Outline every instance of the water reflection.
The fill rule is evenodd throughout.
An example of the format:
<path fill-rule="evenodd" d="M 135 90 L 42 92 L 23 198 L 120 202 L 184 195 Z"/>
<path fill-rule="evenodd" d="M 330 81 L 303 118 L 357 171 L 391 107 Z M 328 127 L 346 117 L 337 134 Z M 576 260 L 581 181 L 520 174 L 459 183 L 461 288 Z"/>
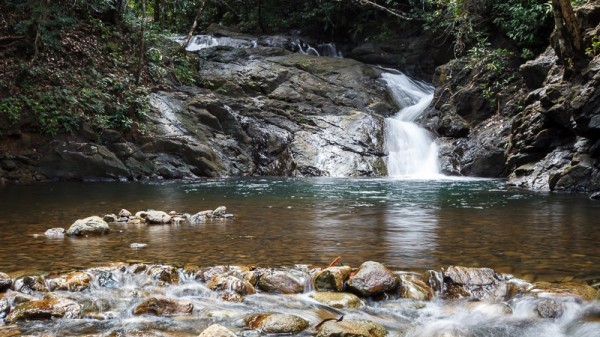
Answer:
<path fill-rule="evenodd" d="M 166 263 L 283 265 L 305 263 L 324 266 L 339 255 L 346 264 L 356 265 L 366 260 L 380 261 L 394 268 L 413 269 L 434 269 L 451 264 L 492 267 L 519 275 L 532 274 L 550 278 L 569 276 L 588 279 L 599 276 L 600 254 L 596 248 L 600 235 L 594 226 L 600 216 L 600 204 L 580 195 L 537 193 L 507 188 L 501 180 L 448 180 L 432 181 L 377 179 L 292 179 L 248 178 L 244 179 L 220 179 L 183 183 L 133 184 L 82 184 L 70 183 L 0 187 L 0 227 L 3 233 L 0 246 L 0 270 L 7 272 L 26 270 L 51 270 L 101 264 L 113 261 L 139 260 Z M 68 227 L 75 219 L 119 211 L 122 207 L 134 211 L 149 209 L 172 210 L 191 213 L 214 208 L 225 204 L 237 217 L 233 220 L 210 221 L 196 225 L 183 224 L 178 226 L 112 225 L 112 234 L 102 237 L 54 239 L 42 235 L 50 227 Z M 130 243 L 148 243 L 146 248 L 130 249 Z"/>

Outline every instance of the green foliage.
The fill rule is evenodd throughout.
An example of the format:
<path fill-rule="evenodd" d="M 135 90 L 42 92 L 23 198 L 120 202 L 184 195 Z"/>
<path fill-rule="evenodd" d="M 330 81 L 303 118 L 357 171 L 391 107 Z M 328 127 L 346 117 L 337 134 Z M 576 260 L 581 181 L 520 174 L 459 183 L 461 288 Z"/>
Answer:
<path fill-rule="evenodd" d="M 474 71 L 478 73 L 475 77 L 484 79 L 483 83 L 481 87 L 483 91 L 483 96 L 493 104 L 497 102 L 499 96 L 505 88 L 509 87 L 509 84 L 515 80 L 515 75 L 510 66 L 511 59 L 514 55 L 508 50 L 500 48 L 491 48 L 489 43 L 479 40 L 478 44 L 471 48 L 467 53 L 470 60 L 469 67 Z"/>
<path fill-rule="evenodd" d="M 552 28 L 552 9 L 550 4 L 546 1 L 538 0 L 534 1 L 518 0 L 507 0 L 493 4 L 493 11 L 494 15 L 492 20 L 500 29 L 505 34 L 519 46 L 526 48 L 538 47 L 547 44 L 547 39 L 540 37 L 547 37 Z"/>
<path fill-rule="evenodd" d="M 590 46 L 586 48 L 585 53 L 590 57 L 594 57 L 598 55 L 600 55 L 600 38 L 598 37 L 594 37 L 592 41 Z"/>

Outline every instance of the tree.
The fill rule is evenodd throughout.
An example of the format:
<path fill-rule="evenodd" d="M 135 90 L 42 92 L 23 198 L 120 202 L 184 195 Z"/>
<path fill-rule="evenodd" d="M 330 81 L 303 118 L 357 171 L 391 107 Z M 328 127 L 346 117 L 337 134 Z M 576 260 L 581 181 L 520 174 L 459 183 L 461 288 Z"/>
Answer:
<path fill-rule="evenodd" d="M 552 6 L 555 24 L 555 29 L 552 36 L 551 41 L 553 47 L 562 64 L 573 70 L 579 68 L 583 59 L 584 51 L 582 45 L 582 38 L 580 28 L 577 22 L 573 9 L 569 0 L 552 0 Z"/>
<path fill-rule="evenodd" d="M 142 11 L 142 15 L 140 25 L 140 38 L 139 47 L 138 66 L 135 78 L 135 83 L 139 85 L 142 72 L 144 59 L 145 49 L 145 35 L 144 37 L 145 31 L 146 9 L 146 0 L 141 0 Z"/>

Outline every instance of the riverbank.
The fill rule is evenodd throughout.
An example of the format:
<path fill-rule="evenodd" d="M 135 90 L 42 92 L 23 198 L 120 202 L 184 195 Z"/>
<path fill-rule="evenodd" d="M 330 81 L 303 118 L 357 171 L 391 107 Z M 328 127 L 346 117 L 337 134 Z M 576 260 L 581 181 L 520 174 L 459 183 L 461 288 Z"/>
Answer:
<path fill-rule="evenodd" d="M 28 335 L 63 336 L 138 336 L 215 336 L 214 329 L 220 330 L 219 336 L 256 336 L 263 333 L 296 333 L 303 336 L 443 336 L 532 336 L 536 335 L 596 337 L 600 326 L 600 307 L 598 287 L 579 282 L 548 283 L 544 282 L 531 283 L 485 268 L 471 268 L 452 266 L 423 274 L 407 271 L 393 271 L 378 262 L 368 261 L 357 267 L 343 266 L 343 259 L 334 261 L 328 268 L 303 265 L 284 267 L 214 266 L 204 267 L 190 265 L 180 266 L 134 263 L 117 263 L 106 266 L 62 273 L 20 276 L 16 278 L 0 273 L 0 316 L 6 324 L 0 327 L 0 336 Z M 202 332 L 211 325 L 211 331 Z"/>

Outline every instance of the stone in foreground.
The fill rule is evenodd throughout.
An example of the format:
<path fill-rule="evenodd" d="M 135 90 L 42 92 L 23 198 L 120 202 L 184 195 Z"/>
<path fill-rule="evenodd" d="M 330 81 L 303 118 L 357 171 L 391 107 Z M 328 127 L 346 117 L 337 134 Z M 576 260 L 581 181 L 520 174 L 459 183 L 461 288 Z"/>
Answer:
<path fill-rule="evenodd" d="M 314 278 L 314 286 L 317 291 L 342 291 L 345 283 L 348 279 L 352 270 L 352 268 L 348 266 L 344 266 L 340 267 L 334 266 L 325 269 L 318 273 Z"/>
<path fill-rule="evenodd" d="M 319 328 L 317 337 L 385 337 L 388 333 L 384 327 L 376 323 L 368 321 L 363 321 L 343 320 L 339 322 L 335 321 L 326 322 Z"/>
<path fill-rule="evenodd" d="M 17 305 L 6 318 L 6 322 L 11 323 L 24 320 L 47 320 L 57 318 L 78 318 L 81 313 L 81 308 L 79 304 L 69 299 L 61 298 L 54 294 L 48 294 L 43 300 L 26 302 Z"/>
<path fill-rule="evenodd" d="M 398 277 L 383 265 L 381 263 L 370 261 L 362 263 L 357 273 L 348 280 L 347 285 L 350 290 L 366 297 L 383 293 L 385 292 L 394 290 L 398 287 L 399 281 Z"/>
<path fill-rule="evenodd" d="M 110 229 L 107 223 L 101 218 L 97 216 L 92 216 L 87 218 L 78 220 L 73 223 L 66 232 L 67 235 L 72 236 L 98 235 L 100 235 L 109 233 Z"/>
<path fill-rule="evenodd" d="M 234 337 L 236 336 L 233 332 L 226 328 L 218 324 L 213 324 L 203 331 L 198 337 Z"/>

